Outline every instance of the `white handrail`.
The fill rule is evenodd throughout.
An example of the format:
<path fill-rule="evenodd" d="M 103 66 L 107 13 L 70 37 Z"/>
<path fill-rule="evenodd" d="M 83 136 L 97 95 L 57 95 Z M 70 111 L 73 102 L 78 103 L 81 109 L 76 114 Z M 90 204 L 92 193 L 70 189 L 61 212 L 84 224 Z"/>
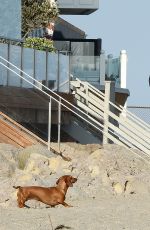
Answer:
<path fill-rule="evenodd" d="M 129 114 L 131 118 L 132 116 L 135 122 L 135 118 L 137 122 L 137 123 L 141 125 L 142 126 L 147 129 L 147 128 L 150 129 L 150 125 L 148 124 L 137 116 L 129 111 L 130 110 L 125 109 L 123 106 L 119 105 L 118 106 L 111 102 L 110 103 L 109 101 L 110 105 L 114 106 L 117 110 L 126 114 Z M 105 95 L 104 93 L 100 91 L 95 87 L 87 82 L 85 83 L 91 88 L 89 89 L 93 89 L 94 94 L 96 90 L 98 96 L 99 94 L 104 100 Z M 83 85 L 83 81 L 82 83 L 78 78 L 77 81 L 80 81 Z M 150 131 L 149 129 L 148 131 Z"/>
<path fill-rule="evenodd" d="M 130 129 L 132 126 L 136 131 L 137 129 L 137 137 L 139 133 L 140 138 L 141 137 L 141 141 L 143 138 L 146 143 L 146 141 L 150 142 L 150 138 L 149 135 L 150 137 L 149 131 L 148 133 L 145 129 L 145 126 L 142 130 L 143 135 L 141 136 L 141 129 L 140 124 L 135 124 L 138 122 L 134 121 L 133 121 L 123 116 L 117 117 L 118 116 L 109 111 L 108 113 L 106 112 L 109 116 L 116 120 L 120 122 L 120 125 L 122 121 L 124 126 L 124 124 L 129 124 Z M 81 86 L 82 85 L 86 85 L 84 86 L 88 85 L 90 92 L 92 91 L 94 94 L 95 95 L 97 95 L 100 100 L 100 98 L 101 97 L 96 90 L 96 94 L 95 93 L 94 89 L 93 89 L 89 83 L 85 82 L 85 83 L 80 81 Z M 81 95 L 85 100 L 87 96 L 87 95 L 82 92 L 81 93 L 81 94 L 77 92 L 81 91 L 78 89 L 76 90 L 77 94 Z M 93 106 L 95 105 L 95 115 L 97 118 L 97 108 L 95 100 Z M 110 102 L 109 102 L 111 105 L 118 109 L 118 108 L 114 103 Z M 88 101 L 92 101 L 90 100 L 88 99 Z M 118 110 L 122 111 L 121 109 Z M 92 88 L 92 90 L 90 89 Z M 101 108 L 102 110 L 102 107 Z M 93 112 L 94 114 L 94 111 Z M 125 122 L 127 123 L 124 123 Z"/>
<path fill-rule="evenodd" d="M 17 69 L 22 72 L 37 83 L 39 83 L 36 85 L 34 84 L 16 72 L 9 67 L 4 64 L 1 61 L 0 64 L 3 66 L 8 69 L 19 77 L 27 82 L 46 95 L 51 99 L 51 98 L 57 102 L 57 103 L 61 103 L 61 105 L 62 105 L 70 111 L 89 124 L 105 135 L 115 143 L 118 144 L 119 142 L 119 140 L 118 140 L 113 136 L 114 134 L 112 130 L 109 130 L 109 133 L 106 133 L 103 128 L 104 128 L 103 124 L 102 124 L 96 120 L 92 117 L 88 115 L 88 114 L 81 110 L 77 107 L 66 100 L 60 96 L 56 93 L 51 90 L 47 87 L 45 86 L 40 82 L 33 78 L 29 75 L 22 71 L 17 67 L 3 58 L 2 59 L 3 59 L 11 65 Z M 61 99 L 68 103 L 70 105 L 81 113 L 85 116 L 92 121 L 93 122 L 91 122 L 83 117 L 83 116 L 74 111 L 64 104 L 65 103 L 60 102 L 61 100 Z M 37 86 L 37 85 L 41 85 L 41 86 L 46 88 L 49 91 L 53 93 L 58 97 L 59 97 L 59 100 L 58 100 L 41 89 L 42 88 Z M 121 145 L 125 146 L 126 147 L 122 142 Z M 91 123 L 94 122 L 95 124 Z M 95 126 L 98 125 L 99 127 Z M 0 57 L 1 58 L 1 55 Z M 99 128 L 100 127 L 102 128 Z M 49 144 L 48 145 L 49 147 Z"/>
<path fill-rule="evenodd" d="M 134 147 L 143 150 L 149 157 L 150 151 L 150 134 L 147 125 L 145 126 L 142 122 L 142 126 L 138 119 L 135 121 L 126 117 L 127 116 L 120 115 L 120 117 L 110 111 L 105 111 L 108 115 L 119 123 L 119 128 L 113 125 L 109 122 L 108 127 L 114 131 L 113 135 L 115 135 L 126 144 L 131 147 Z M 83 98 L 94 105 L 95 105 L 95 101 L 92 96 L 90 100 L 89 97 L 90 99 L 89 93 L 87 98 L 87 92 L 92 92 L 90 93 L 94 95 L 99 99 L 104 100 L 105 95 L 96 88 L 90 84 L 91 83 L 80 81 L 79 79 L 75 79 L 80 83 L 78 88 L 78 85 L 76 91 L 75 89 L 76 94 L 80 96 L 79 99 L 76 95 L 76 98 L 80 100 L 80 97 Z M 109 102 L 110 104 L 111 105 L 119 111 L 123 113 L 124 110 L 118 107 L 118 106 L 111 102 Z M 85 103 L 83 108 L 84 110 L 88 110 L 88 105 Z M 95 111 L 95 115 L 94 114 L 94 108 L 92 113 L 96 118 L 97 116 L 97 112 L 96 114 L 97 108 Z M 80 88 L 81 86 L 81 91 L 80 93 Z M 72 84 L 73 86 L 73 81 Z"/>
<path fill-rule="evenodd" d="M 8 69 L 12 72 L 14 73 L 22 79 L 29 83 L 30 84 L 44 93 L 45 95 L 50 96 L 50 95 L 44 91 L 39 87 L 37 85 L 43 86 L 41 87 L 45 88 L 48 91 L 56 96 L 60 99 L 65 102 L 70 106 L 71 106 L 75 109 L 77 110 L 84 115 L 87 116 L 87 114 L 79 108 L 74 105 L 73 104 L 69 102 L 58 94 L 44 85 L 40 82 L 32 77 L 28 74 L 23 71 L 13 64 L 5 59 L 1 56 L 0 57 L 1 59 L 8 63 L 15 68 L 21 72 L 25 75 L 27 76 L 35 82 L 38 84 L 36 85 L 31 82 L 29 81 L 25 78 L 13 70 L 12 69 L 1 62 L 0 63 L 2 65 Z M 59 100 L 55 99 L 57 98 L 51 96 L 56 102 L 59 102 Z M 61 104 L 65 107 L 70 110 L 70 108 L 63 104 Z M 75 113 L 73 110 L 71 111 Z"/>
<path fill-rule="evenodd" d="M 27 82 L 46 95 L 50 98 L 51 98 L 57 102 L 57 103 L 61 103 L 61 105 L 62 105 L 70 111 L 92 126 L 101 132 L 103 132 L 103 130 L 102 130 L 95 125 L 91 122 L 86 119 L 81 115 L 76 112 L 67 106 L 62 102 L 61 102 L 54 97 L 50 95 L 41 89 L 41 87 L 39 87 L 28 80 L 13 70 L 12 69 L 1 62 L 0 63 L 0 64 L 15 74 L 19 77 Z M 44 87 L 49 91 L 53 93 L 61 100 L 61 99 L 66 102 L 85 116 L 89 118 L 87 119 L 90 119 L 95 122 L 98 126 L 103 127 L 103 125 L 92 118 L 86 113 L 80 109 L 63 98 L 56 93 L 51 90 L 47 87 Z M 23 71 L 24 74 L 28 75 L 29 79 L 30 78 L 43 87 L 45 86 L 40 82 L 33 78 L 29 75 L 27 74 Z M 8 62 L 14 67 L 15 67 L 12 63 Z M 17 66 L 16 68 L 21 71 Z M 1 55 L 0 57 L 1 59 Z M 7 60 L 6 61 L 7 63 Z"/>
<path fill-rule="evenodd" d="M 132 147 L 135 146 L 129 143 L 131 142 L 126 141 L 123 137 L 122 132 L 123 131 L 119 132 L 117 127 L 114 128 L 111 123 L 109 124 L 110 126 L 111 127 L 119 133 L 117 134 L 117 138 L 114 136 L 116 135 L 113 131 L 113 130 L 109 129 L 109 132 L 105 132 L 103 128 L 104 128 L 104 125 L 99 122 L 92 117 L 90 116 L 80 109 L 63 98 L 56 93 L 51 90 L 38 81 L 27 74 L 11 63 L 6 60 L 7 59 L 2 58 L 5 61 L 17 69 L 22 72 L 35 82 L 39 84 L 36 85 L 29 81 L 29 80 L 25 78 L 19 74 L 9 67 L 4 64 L 5 63 L 0 62 L 0 64 L 6 68 L 14 73 L 22 79 L 24 80 L 36 88 L 49 97 L 50 101 L 52 99 L 56 101 L 58 103 L 62 105 L 70 111 L 89 124 L 105 135 L 114 142 L 114 143 L 119 144 L 125 147 L 131 151 L 135 154 L 137 154 L 128 147 Z M 37 85 L 41 85 L 43 87 L 44 87 L 53 94 L 59 98 L 59 100 L 58 100 L 54 97 L 51 95 L 50 95 L 43 90 L 39 87 Z M 62 102 L 62 100 L 75 109 L 77 110 L 75 111 L 67 106 Z M 147 151 L 142 153 L 144 154 L 144 155 L 148 157 L 149 157 L 149 152 Z M 138 155 L 140 157 L 145 160 L 144 158 Z M 88 120 L 86 119 L 90 119 L 90 121 Z M 78 111 L 79 113 L 75 112 Z M 122 136 L 120 136 L 121 134 Z M 118 138 L 119 136 L 119 140 Z M 122 141 L 123 139 L 123 143 Z M 1 58 L 1 55 L 0 57 Z M 84 116 L 86 117 L 83 117 Z"/>

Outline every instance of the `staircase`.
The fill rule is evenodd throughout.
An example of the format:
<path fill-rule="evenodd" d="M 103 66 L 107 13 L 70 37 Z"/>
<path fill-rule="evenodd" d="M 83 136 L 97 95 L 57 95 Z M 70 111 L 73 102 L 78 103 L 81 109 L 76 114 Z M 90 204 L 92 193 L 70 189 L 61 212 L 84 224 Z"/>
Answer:
<path fill-rule="evenodd" d="M 26 148 L 24 147 L 30 146 L 34 144 L 38 144 L 47 145 L 47 143 L 31 132 L 5 114 L 1 112 L 0 113 L 0 142 L 15 145 L 13 146 L 19 147 Z"/>
<path fill-rule="evenodd" d="M 72 113 L 72 120 L 74 124 L 68 122 L 68 132 L 69 130 L 69 126 L 75 127 L 77 130 L 72 133 L 79 137 L 80 141 L 83 135 L 79 135 L 81 131 L 76 127 L 78 126 L 82 127 L 82 131 L 86 130 L 86 132 L 93 136 L 93 143 L 94 141 L 94 137 L 98 139 L 100 143 L 105 136 L 109 141 L 119 145 L 123 146 L 132 151 L 132 149 L 141 150 L 145 156 L 149 157 L 150 153 L 150 127 L 144 122 L 137 117 L 126 110 L 122 107 L 114 104 L 108 101 L 111 110 L 106 110 L 105 95 L 93 86 L 86 82 L 82 82 L 78 79 L 70 83 L 76 99 L 76 106 L 72 104 L 59 95 L 48 88 L 41 83 L 34 79 L 30 76 L 2 57 L 0 55 L 0 64 L 8 70 L 13 72 L 18 77 L 25 81 L 37 90 L 44 95 L 49 98 L 49 102 L 48 109 L 49 113 L 48 126 L 48 148 L 50 148 L 51 142 L 51 131 L 52 101 L 56 102 L 58 109 L 58 149 L 60 149 L 61 133 L 62 124 L 61 123 L 61 112 L 62 108 L 65 108 Z M 87 136 L 84 141 L 88 141 Z M 9 62 L 9 66 L 7 65 Z M 23 73 L 22 75 L 19 73 Z"/>
<path fill-rule="evenodd" d="M 92 85 L 87 82 L 81 81 L 77 78 L 76 81 L 70 81 L 72 91 L 73 91 L 76 100 L 76 104 L 79 108 L 85 112 L 91 117 L 98 122 L 102 124 L 103 128 L 104 136 L 108 131 L 107 135 L 109 140 L 122 145 L 132 148 L 140 150 L 147 154 L 150 154 L 150 126 L 140 119 L 131 113 L 121 106 L 118 106 L 110 102 L 109 103 L 110 108 L 111 106 L 111 111 L 105 111 L 105 95 L 100 91 Z M 105 128 L 106 118 L 108 116 L 107 126 Z"/>

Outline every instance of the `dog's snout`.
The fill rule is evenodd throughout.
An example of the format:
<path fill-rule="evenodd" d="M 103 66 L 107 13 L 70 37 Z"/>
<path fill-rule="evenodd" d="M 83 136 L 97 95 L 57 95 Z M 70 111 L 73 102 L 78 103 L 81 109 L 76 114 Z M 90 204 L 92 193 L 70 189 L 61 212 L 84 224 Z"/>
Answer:
<path fill-rule="evenodd" d="M 75 183 L 77 180 L 77 178 L 72 178 L 72 182 Z"/>

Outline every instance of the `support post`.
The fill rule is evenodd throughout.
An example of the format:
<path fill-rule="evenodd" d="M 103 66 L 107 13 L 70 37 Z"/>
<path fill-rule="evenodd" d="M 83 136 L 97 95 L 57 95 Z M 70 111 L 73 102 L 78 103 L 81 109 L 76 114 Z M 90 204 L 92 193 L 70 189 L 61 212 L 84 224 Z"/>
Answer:
<path fill-rule="evenodd" d="M 51 117 L 52 105 L 52 100 L 50 96 L 49 107 L 48 120 L 48 150 L 50 150 L 51 142 L 51 119 L 52 121 Z"/>
<path fill-rule="evenodd" d="M 68 73 L 68 92 L 71 93 L 70 83 L 71 79 L 71 54 L 69 50 L 68 54 L 69 60 Z"/>
<path fill-rule="evenodd" d="M 7 68 L 7 77 L 6 86 L 9 86 L 10 72 L 9 68 L 8 70 Z M 10 44 L 8 44 L 7 47 L 8 47 L 7 52 L 7 61 L 10 61 Z M 7 63 L 7 67 L 10 67 L 9 64 L 10 63 Z"/>
<path fill-rule="evenodd" d="M 115 103 L 115 81 L 105 81 L 105 91 L 104 108 L 104 129 L 103 140 L 103 144 L 105 144 L 109 143 L 108 132 L 109 134 L 109 122 L 113 123 L 113 119 L 109 117 L 109 111 L 114 112 L 114 107 L 110 105 L 109 101 L 110 102 Z"/>
<path fill-rule="evenodd" d="M 21 45 L 21 49 L 20 47 L 21 51 L 21 55 L 20 53 L 21 57 L 20 69 L 22 70 L 22 71 L 20 71 L 21 78 L 22 76 L 23 78 L 23 73 L 22 73 L 23 69 L 23 53 L 24 49 L 22 43 Z M 23 85 L 23 80 L 24 79 L 20 78 L 20 86 L 22 89 Z"/>
<path fill-rule="evenodd" d="M 61 98 L 59 99 L 58 108 L 58 150 L 60 153 L 60 138 L 61 124 Z"/>
<path fill-rule="evenodd" d="M 57 92 L 59 92 L 60 78 L 60 54 L 58 50 L 58 56 L 57 69 Z"/>
<path fill-rule="evenodd" d="M 48 51 L 47 49 L 45 54 L 46 56 L 46 64 L 45 62 L 46 66 L 44 67 L 46 67 L 45 80 L 45 84 L 47 88 L 48 86 Z"/>
<path fill-rule="evenodd" d="M 33 49 L 33 78 L 36 79 L 36 70 L 35 66 L 36 62 L 36 51 L 37 50 Z M 34 84 L 37 84 L 35 82 L 34 80 Z"/>
<path fill-rule="evenodd" d="M 127 55 L 126 50 L 121 50 L 120 55 L 120 87 L 122 88 L 126 88 L 127 84 L 126 85 L 127 77 Z M 127 106 L 127 103 L 125 103 L 124 108 L 128 107 Z M 124 116 L 126 116 L 125 111 L 124 114 L 123 112 Z"/>
<path fill-rule="evenodd" d="M 105 83 L 105 70 L 106 72 L 105 67 L 105 51 L 102 50 L 100 56 L 100 68 L 99 66 L 100 70 L 100 74 L 99 79 L 100 85 L 104 85 Z"/>
<path fill-rule="evenodd" d="M 127 72 L 127 55 L 126 50 L 121 50 L 120 55 L 120 87 L 122 88 L 126 88 L 126 84 Z"/>

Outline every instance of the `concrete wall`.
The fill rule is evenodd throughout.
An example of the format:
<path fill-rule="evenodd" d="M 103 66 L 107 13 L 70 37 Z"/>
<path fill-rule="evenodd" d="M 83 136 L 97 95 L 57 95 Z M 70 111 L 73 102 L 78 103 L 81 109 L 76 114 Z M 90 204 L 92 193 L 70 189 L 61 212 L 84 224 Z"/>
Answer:
<path fill-rule="evenodd" d="M 60 14 L 65 14 L 72 15 L 70 14 L 76 15 L 80 14 L 80 15 L 84 14 L 86 15 L 90 14 L 95 11 L 99 8 L 99 0 L 57 0 L 59 9 L 60 10 Z"/>
<path fill-rule="evenodd" d="M 14 39 L 20 39 L 21 37 L 21 0 L 0 0 L 0 36 L 3 37 Z"/>
<path fill-rule="evenodd" d="M 56 21 L 55 28 L 53 37 L 54 41 L 56 39 L 82 39 L 86 38 L 86 36 L 85 32 L 76 27 L 68 22 L 60 18 Z"/>

